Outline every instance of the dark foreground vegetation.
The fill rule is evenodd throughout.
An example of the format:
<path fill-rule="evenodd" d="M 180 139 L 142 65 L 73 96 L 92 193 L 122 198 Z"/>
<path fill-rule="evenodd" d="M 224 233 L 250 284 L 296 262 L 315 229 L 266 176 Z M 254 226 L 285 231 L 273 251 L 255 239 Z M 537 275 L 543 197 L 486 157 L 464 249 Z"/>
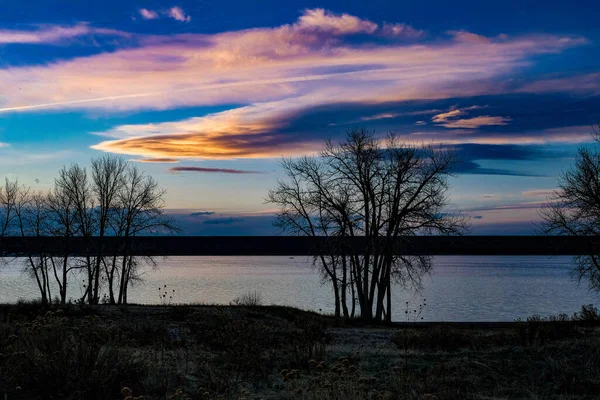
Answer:
<path fill-rule="evenodd" d="M 0 396 L 6 399 L 287 399 L 549 399 L 598 398 L 600 393 L 600 341 L 599 318 L 595 308 L 585 308 L 573 317 L 562 316 L 549 320 L 536 317 L 512 323 L 477 323 L 463 324 L 419 323 L 377 327 L 343 324 L 332 318 L 290 308 L 271 306 L 103 306 L 69 305 L 51 310 L 35 304 L 1 305 L 0 344 Z"/>

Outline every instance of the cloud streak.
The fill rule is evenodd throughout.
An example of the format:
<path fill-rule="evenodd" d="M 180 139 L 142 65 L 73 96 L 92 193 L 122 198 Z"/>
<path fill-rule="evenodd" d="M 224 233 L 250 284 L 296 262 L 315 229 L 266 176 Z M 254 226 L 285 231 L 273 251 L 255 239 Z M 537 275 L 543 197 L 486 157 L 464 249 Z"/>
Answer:
<path fill-rule="evenodd" d="M 13 44 L 62 44 L 73 40 L 79 37 L 90 36 L 106 36 L 131 37 L 132 35 L 126 32 L 112 29 L 94 27 L 87 23 L 83 22 L 71 26 L 61 25 L 37 25 L 33 30 L 10 30 L 4 29 L 0 30 L 0 45 Z"/>
<path fill-rule="evenodd" d="M 464 108 L 455 108 L 445 112 L 436 115 L 432 117 L 432 122 L 440 126 L 448 128 L 475 129 L 484 126 L 499 126 L 506 125 L 513 119 L 509 117 L 493 116 L 486 115 L 468 118 L 460 118 L 469 114 L 467 111 L 480 109 L 486 107 L 478 106 L 471 106 Z"/>
<path fill-rule="evenodd" d="M 178 163 L 179 161 L 178 159 L 170 158 L 145 158 L 141 159 L 135 159 L 129 160 L 134 162 L 149 163 Z"/>
<path fill-rule="evenodd" d="M 534 190 L 530 190 L 522 192 L 522 196 L 529 197 L 547 197 L 552 195 L 556 192 L 552 189 L 536 189 Z"/>
<path fill-rule="evenodd" d="M 509 117 L 504 117 L 496 116 L 494 117 L 485 115 L 471 118 L 461 119 L 454 120 L 446 122 L 440 125 L 449 128 L 456 128 L 473 129 L 478 128 L 484 126 L 499 126 L 506 125 L 513 119 Z"/>
<path fill-rule="evenodd" d="M 189 172 L 212 173 L 237 174 L 259 174 L 263 172 L 258 171 L 243 170 L 235 169 L 215 168 L 197 167 L 193 167 L 187 166 L 189 167 L 175 167 L 169 168 L 169 171 L 174 172 Z"/>

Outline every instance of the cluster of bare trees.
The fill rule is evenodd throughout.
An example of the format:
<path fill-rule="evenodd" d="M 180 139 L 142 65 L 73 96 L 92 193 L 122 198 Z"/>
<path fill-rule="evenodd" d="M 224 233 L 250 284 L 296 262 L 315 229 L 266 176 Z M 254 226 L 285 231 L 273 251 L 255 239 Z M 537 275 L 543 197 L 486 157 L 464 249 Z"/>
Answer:
<path fill-rule="evenodd" d="M 164 202 L 164 192 L 153 178 L 119 157 L 106 155 L 92 160 L 89 170 L 77 164 L 63 167 L 59 172 L 52 189 L 47 193 L 35 191 L 8 179 L 0 190 L 0 235 L 15 235 L 24 237 L 53 236 L 68 238 L 78 237 L 85 238 L 115 236 L 123 238 L 123 249 L 128 249 L 130 237 L 155 233 L 171 233 L 179 229 L 163 212 Z M 75 258 L 66 246 L 61 255 L 30 254 L 26 258 L 26 270 L 34 279 L 39 289 L 42 302 L 47 303 L 53 299 L 52 287 L 58 287 L 58 297 L 63 305 L 67 300 L 67 290 L 74 276 L 84 280 L 81 301 L 96 305 L 104 294 L 110 303 L 127 304 L 128 289 L 139 276 L 140 266 L 155 263 L 151 258 L 129 255 L 126 250 L 110 256 L 100 248 Z"/>
<path fill-rule="evenodd" d="M 431 258 L 426 256 L 403 256 L 400 248 L 403 238 L 431 232 L 442 234 L 461 234 L 467 229 L 467 221 L 463 216 L 442 211 L 447 203 L 448 182 L 455 160 L 451 152 L 429 146 L 407 146 L 400 143 L 391 134 L 384 140 L 379 140 L 365 129 L 348 132 L 345 142 L 338 144 L 327 141 L 319 156 L 285 160 L 281 163 L 288 177 L 269 192 L 267 201 L 278 206 L 277 225 L 285 232 L 298 235 L 328 237 L 326 248 L 318 249 L 315 263 L 319 266 L 325 280 L 331 283 L 335 299 L 335 315 L 351 318 L 359 312 L 362 319 L 370 321 L 391 321 L 392 297 L 392 282 L 408 285 L 420 285 L 421 277 L 431 269 Z M 345 245 L 346 238 L 359 237 L 366 239 L 366 248 L 354 249 Z"/>

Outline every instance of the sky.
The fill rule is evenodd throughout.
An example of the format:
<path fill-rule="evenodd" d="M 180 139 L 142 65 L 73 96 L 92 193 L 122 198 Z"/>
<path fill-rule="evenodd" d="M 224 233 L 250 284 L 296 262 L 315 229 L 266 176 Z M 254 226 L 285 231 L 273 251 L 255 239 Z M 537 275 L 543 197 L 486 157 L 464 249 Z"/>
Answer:
<path fill-rule="evenodd" d="M 101 2 L 29 0 L 20 2 L 0 1 L 0 167 L 5 175 L 42 191 L 50 188 L 59 167 L 75 162 L 88 166 L 90 159 L 108 152 L 123 156 L 151 174 L 167 190 L 166 207 L 180 221 L 186 234 L 213 235 L 266 235 L 278 233 L 272 225 L 273 206 L 264 202 L 268 190 L 283 176 L 279 163 L 281 158 L 317 153 L 325 138 L 342 139 L 348 129 L 365 127 L 381 136 L 394 131 L 404 143 L 438 143 L 453 149 L 462 161 L 451 181 L 449 208 L 472 216 L 472 234 L 531 234 L 539 217 L 537 210 L 557 184 L 557 177 L 570 166 L 579 146 L 591 146 L 591 125 L 600 122 L 600 26 L 597 22 L 600 2 L 528 1 L 333 1 L 256 1 L 224 0 L 156 1 L 105 0 Z"/>

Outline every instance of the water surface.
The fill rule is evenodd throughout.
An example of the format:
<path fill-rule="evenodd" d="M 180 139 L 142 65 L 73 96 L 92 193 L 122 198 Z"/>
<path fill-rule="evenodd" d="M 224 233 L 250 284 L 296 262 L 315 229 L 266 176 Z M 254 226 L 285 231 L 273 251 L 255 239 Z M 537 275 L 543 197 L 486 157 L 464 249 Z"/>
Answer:
<path fill-rule="evenodd" d="M 461 256 L 435 257 L 433 272 L 423 280 L 423 290 L 416 292 L 396 286 L 393 290 L 393 320 L 405 321 L 406 301 L 413 310 L 426 299 L 428 303 L 422 315 L 428 321 L 509 321 L 534 314 L 547 315 L 561 313 L 571 314 L 579 310 L 582 304 L 600 303 L 600 295 L 589 291 L 585 284 L 579 285 L 570 275 L 571 257 Z M 130 302 L 149 304 L 161 304 L 157 288 L 166 286 L 168 292 L 173 295 L 173 303 L 205 303 L 228 304 L 235 298 L 251 290 L 259 291 L 265 304 L 288 305 L 304 309 L 330 313 L 334 311 L 330 286 L 322 284 L 318 273 L 307 257 L 269 257 L 228 256 L 224 257 L 174 257 L 167 259 L 158 259 L 159 269 L 146 271 L 143 282 L 131 287 L 129 295 Z M 0 302 L 13 302 L 20 298 L 31 299 L 39 296 L 34 281 L 22 273 L 22 264 L 17 260 L 4 266 L 0 272 Z M 81 296 L 81 289 L 74 284 L 68 294 L 74 298 Z"/>

